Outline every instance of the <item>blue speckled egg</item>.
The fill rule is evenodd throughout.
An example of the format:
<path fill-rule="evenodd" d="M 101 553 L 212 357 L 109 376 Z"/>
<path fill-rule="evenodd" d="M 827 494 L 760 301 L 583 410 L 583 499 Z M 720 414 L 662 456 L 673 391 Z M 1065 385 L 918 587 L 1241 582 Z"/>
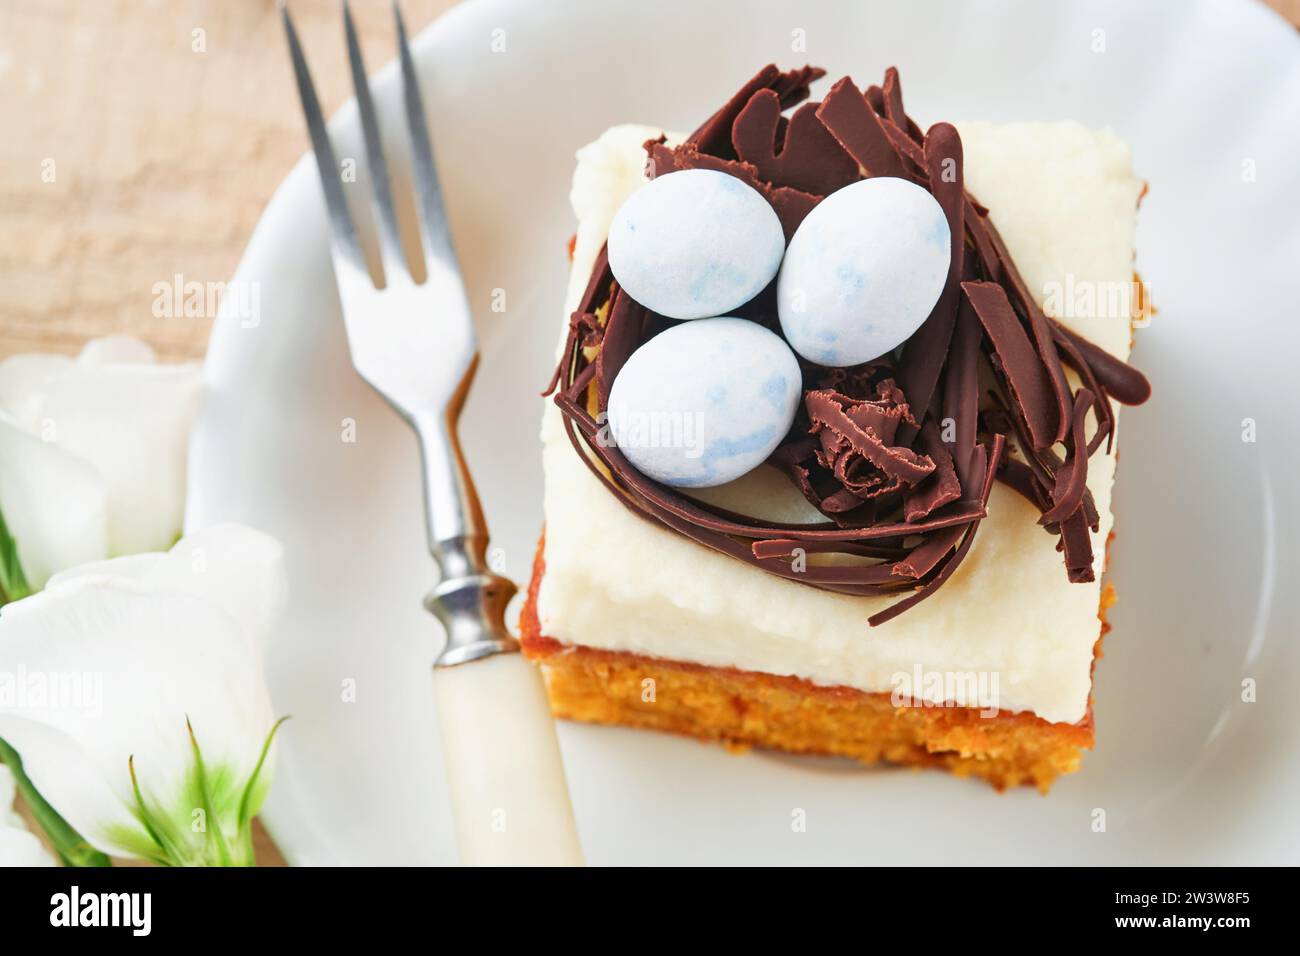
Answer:
<path fill-rule="evenodd" d="M 652 311 L 674 319 L 694 319 L 722 315 L 753 299 L 777 274 L 785 248 L 784 235 L 776 213 L 760 193 L 739 179 L 721 172 L 699 169 L 680 171 L 658 177 L 637 190 L 623 203 L 612 221 L 608 238 L 608 261 L 615 278 L 631 297 Z"/>
<path fill-rule="evenodd" d="M 665 484 L 689 489 L 724 484 L 754 469 L 766 459 L 790 430 L 802 392 L 801 372 L 795 355 L 780 337 L 754 322 L 732 316 L 674 326 L 641 345 L 630 357 L 613 382 L 608 408 L 608 435 L 638 471 Z"/>
<path fill-rule="evenodd" d="M 943 290 L 951 256 L 950 229 L 942 208 L 927 190 L 901 178 L 879 177 L 858 181 L 827 196 L 803 221 L 791 239 L 779 276 L 777 302 L 782 331 L 793 349 L 806 359 L 827 366 L 851 366 L 880 357 L 903 343 L 926 319 Z"/>

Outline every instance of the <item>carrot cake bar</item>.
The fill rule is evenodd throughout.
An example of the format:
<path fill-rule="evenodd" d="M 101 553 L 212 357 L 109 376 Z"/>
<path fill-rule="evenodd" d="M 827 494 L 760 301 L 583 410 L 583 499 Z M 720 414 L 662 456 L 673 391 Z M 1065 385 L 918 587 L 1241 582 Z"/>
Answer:
<path fill-rule="evenodd" d="M 579 221 L 557 367 L 544 414 L 545 525 L 521 622 L 524 652 L 543 669 L 553 709 L 561 717 L 674 732 L 729 744 L 941 768 L 1003 787 L 1028 784 L 1045 790 L 1093 745 L 1092 680 L 1111 592 L 1101 581 L 1110 533 L 1118 404 L 1141 404 L 1150 387 L 1126 362 L 1140 290 L 1133 275 L 1135 215 L 1142 190 L 1123 140 L 1073 123 L 938 123 L 923 131 L 904 110 L 897 71 L 865 89 L 843 77 L 817 102 L 806 102 L 821 69 L 779 70 L 768 66 L 687 138 L 640 126 L 616 126 L 579 152 L 571 199 Z"/>

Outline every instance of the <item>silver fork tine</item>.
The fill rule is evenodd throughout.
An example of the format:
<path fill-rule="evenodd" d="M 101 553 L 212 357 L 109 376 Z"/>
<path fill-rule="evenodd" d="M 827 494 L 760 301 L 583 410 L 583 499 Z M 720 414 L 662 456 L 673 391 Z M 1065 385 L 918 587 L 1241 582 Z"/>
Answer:
<path fill-rule="evenodd" d="M 413 159 L 413 173 L 420 202 L 423 224 L 421 233 L 426 255 L 432 269 L 436 263 L 441 266 L 450 265 L 453 272 L 457 272 L 455 251 L 449 229 L 434 157 L 427 128 L 417 76 L 402 15 L 397 0 L 392 0 L 396 24 L 403 85 L 405 110 Z"/>
<path fill-rule="evenodd" d="M 309 71 L 295 28 L 286 5 L 281 2 L 281 13 L 289 45 L 295 77 L 324 191 L 330 223 L 331 242 L 340 256 L 351 260 L 362 272 L 366 270 L 365 260 L 343 191 L 338 167 Z"/>
<path fill-rule="evenodd" d="M 347 50 L 358 106 L 372 184 L 372 198 L 378 222 L 379 242 L 386 282 L 390 283 L 400 276 L 409 272 L 402 247 L 398 223 L 393 202 L 389 173 L 379 132 L 377 119 L 356 31 L 348 2 L 344 0 L 343 9 Z"/>

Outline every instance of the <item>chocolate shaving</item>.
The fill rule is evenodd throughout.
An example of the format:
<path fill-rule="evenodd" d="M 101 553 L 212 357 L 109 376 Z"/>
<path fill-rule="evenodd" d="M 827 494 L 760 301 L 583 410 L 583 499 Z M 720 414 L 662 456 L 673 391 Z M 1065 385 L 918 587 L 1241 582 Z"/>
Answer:
<path fill-rule="evenodd" d="M 923 139 L 921 131 L 904 111 L 901 82 L 897 68 L 890 65 L 886 70 L 882 89 L 882 101 L 878 109 L 892 124 L 904 132 L 916 143 L 920 143 Z"/>
<path fill-rule="evenodd" d="M 959 500 L 962 496 L 962 485 L 955 468 L 954 459 L 943 441 L 933 419 L 928 418 L 921 429 L 919 439 L 924 456 L 935 463 L 934 475 L 905 493 L 903 505 L 904 518 L 908 523 L 922 520 L 943 505 Z"/>
<path fill-rule="evenodd" d="M 849 77 L 844 77 L 833 86 L 818 108 L 816 115 L 841 146 L 869 176 L 904 176 L 905 171 L 898 152 L 885 130 L 880 116 Z"/>
<path fill-rule="evenodd" d="M 1069 468 L 1063 467 L 1056 472 L 1056 481 L 1052 496 L 1054 505 L 1040 517 L 1040 523 L 1044 525 L 1061 522 L 1081 507 L 1086 489 L 1087 466 L 1086 441 L 1084 435 L 1086 415 L 1094 402 L 1094 394 L 1083 388 L 1076 397 L 1072 417 Z"/>
<path fill-rule="evenodd" d="M 600 350 L 596 360 L 600 407 L 606 408 L 613 382 L 627 360 L 635 350 L 647 337 L 645 333 L 650 322 L 651 313 L 616 286 L 610 301 L 609 313 Z"/>
<path fill-rule="evenodd" d="M 722 158 L 736 158 L 732 150 L 732 131 L 736 118 L 757 92 L 769 89 L 777 94 L 782 110 L 806 100 L 810 93 L 810 84 L 825 75 L 825 69 L 805 65 L 801 70 L 781 71 L 774 63 L 764 67 L 725 104 L 688 138 L 687 142 L 695 146 L 702 152 Z"/>
<path fill-rule="evenodd" d="M 899 401 L 900 395 L 890 381 L 879 386 L 878 400 L 854 400 L 833 391 L 812 391 L 805 394 L 805 404 L 811 423 L 810 434 L 821 440 L 815 456 L 820 465 L 829 470 L 848 492 L 864 500 L 894 493 L 917 484 L 936 470 L 933 460 L 903 447 L 891 445 L 901 421 L 911 419 L 906 403 Z"/>
<path fill-rule="evenodd" d="M 930 315 L 905 345 L 899 375 L 901 387 L 921 412 L 928 409 L 946 359 L 957 314 L 961 275 L 964 263 L 964 198 L 962 167 L 963 157 L 960 139 L 955 128 L 942 122 L 932 127 L 925 139 L 924 155 L 932 193 L 945 213 L 949 226 L 951 241 L 951 255 L 949 272 L 939 298 Z"/>
<path fill-rule="evenodd" d="M 942 412 L 945 429 L 951 422 L 952 432 L 952 457 L 962 488 L 971 488 L 972 460 L 978 426 L 978 404 L 979 398 L 978 363 L 980 356 L 981 326 L 968 300 L 961 296 L 948 362 L 948 369 L 944 388 Z"/>
<path fill-rule="evenodd" d="M 1057 538 L 1069 581 L 1094 580 L 1092 537 L 1101 520 L 1087 485 L 1088 458 L 1115 434 L 1112 400 L 1137 405 L 1151 390 L 1143 375 L 1046 315 L 1030 294 L 984 207 L 964 189 L 961 142 L 954 126 L 940 122 L 923 134 L 905 111 L 898 72 L 890 67 L 882 85 L 860 90 L 846 76 L 819 102 L 800 105 L 823 70 L 811 66 L 785 73 L 768 65 L 682 144 L 671 148 L 663 137 L 646 142 L 648 176 L 704 167 L 733 175 L 757 189 L 775 209 L 788 239 L 821 198 L 865 176 L 901 176 L 928 188 L 945 212 L 952 236 L 952 260 L 945 286 L 930 316 L 895 355 L 851 368 L 825 368 L 802 360 L 804 398 L 790 434 L 769 459 L 826 520 L 812 523 L 776 523 L 707 504 L 641 475 L 609 440 L 600 423 L 614 378 L 637 347 L 673 323 L 638 304 L 617 285 L 602 249 L 570 326 L 563 356 L 548 390 L 563 413 L 566 435 L 592 474 L 636 516 L 787 580 L 851 595 L 902 597 L 867 620 L 881 626 L 939 590 L 969 553 L 996 479 L 1016 491 L 1040 512 L 1039 524 Z M 773 285 L 735 313 L 779 333 Z M 1064 368 L 1072 368 L 1083 383 L 1073 391 Z M 1091 437 L 1086 434 L 1090 410 L 1098 423 Z M 853 560 L 811 561 L 818 554 Z M 981 378 L 993 385 L 982 397 Z"/>
<path fill-rule="evenodd" d="M 963 282 L 960 287 L 973 308 L 993 346 L 994 367 L 1003 375 L 1028 427 L 1035 448 L 1044 448 L 1054 443 L 1057 425 L 1050 382 L 1033 346 L 1013 310 L 1003 285 L 987 282 Z"/>
<path fill-rule="evenodd" d="M 973 521 L 966 529 L 961 542 L 940 568 L 939 572 L 921 588 L 902 600 L 868 618 L 869 625 L 874 627 L 886 623 L 932 595 L 953 574 L 969 552 L 980 521 Z M 976 467 L 982 478 L 982 498 L 987 501 L 1000 459 L 1004 451 L 1004 435 L 994 435 L 991 452 L 986 452 L 986 446 L 979 446 L 976 453 Z"/>
<path fill-rule="evenodd" d="M 760 181 L 779 182 L 808 194 L 823 196 L 859 179 L 858 166 L 853 159 L 837 147 L 835 141 L 817 118 L 815 104 L 804 104 L 797 109 L 783 128 L 780 101 L 776 91 L 765 89 L 755 93 L 736 119 L 731 133 L 735 149 L 739 159 L 753 166 Z"/>
<path fill-rule="evenodd" d="M 1145 403 L 1151 396 L 1151 384 L 1139 370 L 1112 355 L 1053 319 L 1052 328 L 1054 339 L 1059 343 L 1068 343 L 1082 359 L 1106 394 L 1123 404 L 1133 406 Z M 1083 368 L 1071 363 L 1077 372 L 1083 373 Z"/>
<path fill-rule="evenodd" d="M 1057 408 L 1058 429 L 1054 441 L 1062 441 L 1066 435 L 1073 403 L 1070 391 L 1046 316 L 1033 298 L 993 224 L 984 223 L 1001 267 L 1000 271 L 1011 291 L 1022 314 L 1027 316 L 1038 353 L 1050 381 Z"/>

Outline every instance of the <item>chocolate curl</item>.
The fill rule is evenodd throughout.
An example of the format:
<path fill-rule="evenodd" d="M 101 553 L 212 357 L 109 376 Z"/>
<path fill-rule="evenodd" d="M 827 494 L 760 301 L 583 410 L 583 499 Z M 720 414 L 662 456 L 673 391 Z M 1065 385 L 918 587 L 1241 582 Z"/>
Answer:
<path fill-rule="evenodd" d="M 736 118 L 755 93 L 764 89 L 773 90 L 778 96 L 782 110 L 806 99 L 810 92 L 810 84 L 825 75 L 824 69 L 807 65 L 800 69 L 782 72 L 774 63 L 764 67 L 686 140 L 702 152 L 723 158 L 733 158 L 731 135 Z"/>
<path fill-rule="evenodd" d="M 882 120 L 882 126 L 890 142 L 900 155 L 906 172 L 905 177 L 919 185 L 926 187 L 928 183 L 923 147 L 891 122 L 887 120 Z"/>
<path fill-rule="evenodd" d="M 1002 286 L 987 282 L 962 282 L 961 287 L 992 342 L 997 362 L 1017 410 L 1027 423 L 1033 448 L 1048 448 L 1054 443 L 1057 426 L 1051 385 L 1041 362 Z"/>
<path fill-rule="evenodd" d="M 1151 394 L 1151 384 L 1140 371 L 1102 349 L 1056 320 L 1052 320 L 1053 337 L 1060 344 L 1068 343 L 1078 354 L 1080 363 L 1086 365 L 1105 392 L 1122 404 L 1133 406 L 1142 404 L 1148 400 Z M 1083 369 L 1071 363 L 1077 372 L 1083 374 Z"/>
<path fill-rule="evenodd" d="M 868 618 L 869 625 L 875 627 L 886 623 L 932 595 L 948 580 L 970 551 L 979 522 L 975 521 L 970 524 L 956 549 L 933 578 L 919 590 L 882 611 Z M 985 445 L 978 446 L 976 453 L 976 467 L 981 476 L 981 500 L 987 503 L 993 480 L 1004 451 L 1004 436 L 995 435 L 992 450 L 986 454 Z"/>
<path fill-rule="evenodd" d="M 999 415 L 1005 419 L 1006 425 L 994 427 L 1013 430 L 1024 457 L 1024 463 L 1035 486 L 1033 494 L 1024 495 L 1036 503 L 1041 511 L 1047 511 L 1051 506 L 1053 493 L 1057 485 L 1056 476 L 1064 467 L 1064 463 L 1051 448 L 1037 449 L 1033 447 L 1022 417 L 1005 408 L 1003 411 L 986 413 L 989 420 Z M 1090 492 L 1085 488 L 1081 505 L 1086 524 L 1096 530 L 1099 518 Z M 1048 532 L 1054 535 L 1061 534 L 1060 524 L 1043 525 Z M 1005 472 L 1009 475 L 1015 467 L 1009 462 Z M 994 395 L 995 400 L 1001 401 L 1000 396 Z"/>
<path fill-rule="evenodd" d="M 1068 339 L 1062 339 L 1055 342 L 1065 364 L 1072 366 L 1083 381 L 1085 387 L 1100 399 L 1096 406 L 1097 411 L 1098 429 L 1088 444 L 1088 452 L 1089 456 L 1097 450 L 1104 438 L 1106 442 L 1107 454 L 1111 452 L 1115 421 L 1114 412 L 1103 388 L 1099 383 L 1092 369 Z"/>
<path fill-rule="evenodd" d="M 1002 265 L 989 233 L 990 226 L 986 221 L 987 211 L 967 192 L 964 203 L 965 223 L 971 237 L 984 280 L 1000 283 L 1004 280 Z"/>
<path fill-rule="evenodd" d="M 608 296 L 614 278 L 608 264 L 607 245 L 602 245 L 593 265 L 593 270 L 577 308 L 570 318 L 570 335 L 564 350 L 565 357 L 572 353 L 575 340 L 583 346 L 595 345 L 597 336 L 603 336 L 603 332 L 595 318 L 595 311 Z M 564 369 L 563 358 L 541 396 L 546 397 L 552 394 L 560 385 Z"/>
<path fill-rule="evenodd" d="M 969 497 L 973 490 L 971 457 L 974 451 L 978 422 L 979 385 L 978 380 L 978 364 L 982 334 L 981 325 L 967 298 L 961 296 L 946 374 L 942 409 L 943 419 L 952 421 L 954 432 L 951 453 L 963 493 Z"/>
<path fill-rule="evenodd" d="M 817 117 L 843 148 L 869 176 L 885 176 L 906 177 L 906 171 L 898 152 L 885 130 L 880 116 L 849 77 L 844 77 L 834 85 L 816 110 Z"/>
<path fill-rule="evenodd" d="M 964 251 L 964 202 L 962 146 L 956 129 L 946 122 L 932 127 L 926 136 L 924 151 L 931 192 L 945 213 L 950 231 L 950 263 L 945 285 L 930 315 L 905 345 L 898 375 L 899 383 L 916 414 L 923 417 L 929 408 L 942 369 L 947 357 L 957 313 Z M 904 430 L 903 441 L 909 444 L 916 430 Z"/>
<path fill-rule="evenodd" d="M 894 147 L 902 156 L 911 180 L 926 187 L 928 178 L 924 151 L 922 146 L 923 136 L 920 130 L 903 109 L 901 88 L 896 68 L 890 67 L 886 73 L 880 104 L 876 111 L 883 121 L 882 126 Z"/>
<path fill-rule="evenodd" d="M 920 449 L 936 465 L 933 475 L 908 491 L 904 498 L 904 521 L 911 522 L 922 520 L 940 506 L 962 499 L 963 489 L 955 468 L 953 458 L 941 437 L 933 419 L 927 419 L 920 432 L 919 439 Z"/>
<path fill-rule="evenodd" d="M 732 131 L 732 140 L 738 157 L 755 168 L 760 179 L 767 182 L 778 182 L 811 195 L 824 196 L 860 179 L 858 165 L 840 146 L 816 117 L 817 104 L 808 103 L 799 107 L 786 124 L 781 115 L 781 105 L 777 93 L 771 90 L 760 90 L 754 94 L 736 119 Z"/>
<path fill-rule="evenodd" d="M 863 91 L 864 95 L 872 109 L 879 116 L 884 116 L 885 111 L 883 90 L 879 85 L 871 84 Z"/>
<path fill-rule="evenodd" d="M 751 549 L 754 556 L 762 560 L 792 557 L 796 551 L 802 551 L 807 554 L 816 553 L 839 553 L 865 557 L 879 558 L 896 561 L 907 556 L 910 550 L 903 547 L 872 543 L 825 542 L 802 541 L 791 539 L 770 539 L 754 542 Z"/>
<path fill-rule="evenodd" d="M 1050 382 L 1057 409 L 1057 427 L 1055 442 L 1063 441 L 1068 431 L 1073 399 L 1047 318 L 1031 294 L 994 225 L 990 222 L 986 226 L 1000 264 L 1004 287 L 1008 285 L 1021 312 L 1027 317 L 1038 353 Z"/>
<path fill-rule="evenodd" d="M 853 400 L 832 391 L 812 391 L 805 396 L 805 405 L 812 424 L 811 434 L 820 437 L 821 447 L 817 454 L 818 461 L 832 472 L 848 491 L 860 498 L 873 498 L 918 484 L 936 470 L 933 460 L 904 448 L 891 445 L 901 419 L 908 415 L 907 406 L 877 401 Z M 887 391 L 882 386 L 882 399 Z"/>
<path fill-rule="evenodd" d="M 1088 583 L 1096 580 L 1093 565 L 1094 557 L 1087 519 L 1081 508 L 1060 525 L 1061 540 L 1057 550 L 1063 551 L 1068 580 L 1072 583 Z"/>
<path fill-rule="evenodd" d="M 1043 491 L 1030 466 L 1007 455 L 1003 460 L 1001 468 L 997 476 L 999 480 L 1010 487 L 1042 512 L 1051 507 L 1051 503 Z"/>
<path fill-rule="evenodd" d="M 1057 471 L 1055 487 L 1052 494 L 1054 505 L 1040 517 L 1040 524 L 1045 525 L 1060 522 L 1080 508 L 1086 489 L 1088 453 L 1085 431 L 1086 414 L 1096 401 L 1093 393 L 1086 389 L 1081 389 L 1075 399 L 1071 423 L 1069 453 L 1062 468 Z"/>
<path fill-rule="evenodd" d="M 900 76 L 896 67 L 891 66 L 886 69 L 882 91 L 883 114 L 892 124 L 903 132 L 915 143 L 921 143 L 923 138 L 921 131 L 906 113 L 904 107 Z"/>
<path fill-rule="evenodd" d="M 931 535 L 924 543 L 915 548 L 905 557 L 893 565 L 891 572 L 896 576 L 918 580 L 922 579 L 934 569 L 944 557 L 956 547 L 963 535 L 967 533 L 968 526 L 956 526 Z"/>
<path fill-rule="evenodd" d="M 600 408 L 607 407 L 612 384 L 623 366 L 643 340 L 652 314 L 614 283 L 610 308 L 601 349 L 596 359 L 597 376 Z"/>
<path fill-rule="evenodd" d="M 1012 427 L 1016 430 L 1025 458 L 1024 463 L 1008 459 L 997 476 L 1043 512 L 1050 510 L 1054 493 L 1059 485 L 1055 476 L 1068 472 L 1067 463 L 1063 462 L 1049 449 L 1034 449 L 1029 446 L 1024 426 L 1016 416 L 1008 415 Z M 1085 583 L 1095 580 L 1092 545 L 1089 530 L 1096 531 L 1099 527 L 1099 515 L 1085 482 L 1079 504 L 1066 519 L 1058 524 L 1049 523 L 1044 525 L 1047 531 L 1060 537 L 1056 549 L 1064 552 L 1068 580 L 1074 583 Z M 1081 413 L 1072 417 L 1072 430 L 1078 422 L 1078 441 L 1082 441 L 1082 430 L 1086 404 Z"/>

